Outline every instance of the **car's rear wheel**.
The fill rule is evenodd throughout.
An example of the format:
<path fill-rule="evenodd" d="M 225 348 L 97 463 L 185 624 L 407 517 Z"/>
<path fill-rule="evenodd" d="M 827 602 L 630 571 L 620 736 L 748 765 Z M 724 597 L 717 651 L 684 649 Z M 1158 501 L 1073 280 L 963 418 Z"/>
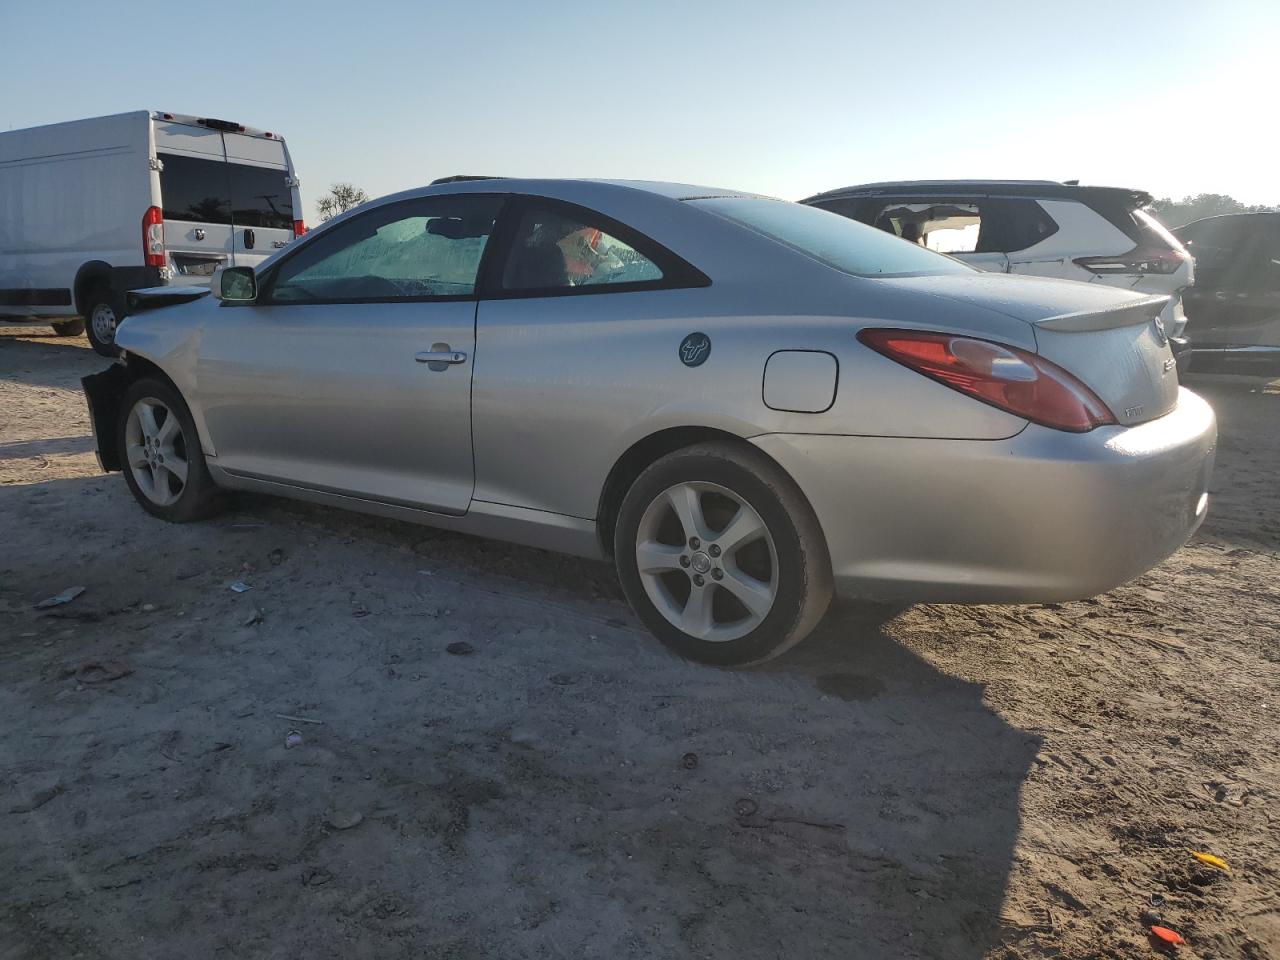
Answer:
<path fill-rule="evenodd" d="M 204 518 L 218 511 L 223 500 L 208 471 L 192 417 L 180 395 L 169 384 L 153 379 L 144 379 L 132 384 L 122 402 L 117 438 L 124 475 L 131 491 L 143 508 L 157 517 L 174 522 L 185 522 Z"/>
<path fill-rule="evenodd" d="M 53 331 L 57 337 L 66 337 L 77 336 L 83 333 L 85 329 L 85 323 L 83 319 L 76 319 L 52 324 Z"/>
<path fill-rule="evenodd" d="M 120 351 L 115 342 L 116 331 L 120 322 L 124 319 L 125 307 L 123 297 L 105 282 L 97 282 L 89 290 L 85 298 L 84 317 L 88 338 L 95 351 L 101 355 L 111 357 L 117 356 Z"/>
<path fill-rule="evenodd" d="M 681 655 L 709 664 L 738 665 L 762 661 L 776 656 L 804 638 L 820 620 L 832 597 L 832 580 L 826 545 L 811 507 L 789 477 L 769 459 L 750 447 L 715 443 L 689 447 L 665 456 L 643 471 L 624 498 L 615 532 L 615 558 L 623 588 L 638 616 L 659 639 Z"/>

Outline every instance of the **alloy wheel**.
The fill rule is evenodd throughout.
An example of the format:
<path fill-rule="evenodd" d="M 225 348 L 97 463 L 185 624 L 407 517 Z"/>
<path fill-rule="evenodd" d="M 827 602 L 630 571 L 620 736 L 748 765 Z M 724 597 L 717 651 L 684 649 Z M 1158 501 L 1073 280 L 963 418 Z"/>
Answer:
<path fill-rule="evenodd" d="M 725 642 L 741 638 L 759 626 L 772 608 L 778 592 L 778 559 L 772 536 L 759 513 L 731 489 L 713 483 L 685 482 L 673 485 L 654 498 L 641 516 L 636 539 L 636 564 L 643 587 L 654 606 L 672 625 L 690 636 L 713 642 Z"/>
<path fill-rule="evenodd" d="M 169 506 L 180 498 L 185 488 L 188 474 L 187 443 L 178 417 L 165 403 L 153 397 L 143 397 L 137 401 L 130 412 L 125 427 L 126 458 L 135 481 L 145 496 L 158 506 Z"/>

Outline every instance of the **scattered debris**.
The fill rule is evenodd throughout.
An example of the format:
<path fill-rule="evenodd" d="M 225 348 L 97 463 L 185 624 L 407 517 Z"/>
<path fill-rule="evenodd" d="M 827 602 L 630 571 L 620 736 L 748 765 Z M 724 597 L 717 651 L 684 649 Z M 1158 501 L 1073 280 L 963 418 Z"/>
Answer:
<path fill-rule="evenodd" d="M 73 667 L 68 668 L 63 672 L 63 676 L 74 676 L 77 682 L 88 685 L 92 685 L 110 682 L 116 680 L 133 673 L 133 668 L 122 661 L 107 661 L 87 660 Z"/>
<path fill-rule="evenodd" d="M 692 770 L 698 766 L 699 759 L 696 753 L 688 752 L 683 755 L 680 762 L 682 767 L 687 770 Z"/>
<path fill-rule="evenodd" d="M 272 566 L 280 566 L 283 562 L 285 556 L 283 550 L 279 548 L 274 548 L 268 555 L 268 560 Z"/>
<path fill-rule="evenodd" d="M 241 580 L 237 580 L 230 585 L 231 590 L 236 593 L 243 593 L 253 588 L 248 584 Z"/>
<path fill-rule="evenodd" d="M 178 751 L 182 737 L 181 731 L 174 729 L 165 738 L 158 751 L 167 759 L 173 762 L 184 762 Z"/>
<path fill-rule="evenodd" d="M 352 828 L 362 822 L 363 814 L 353 809 L 336 809 L 326 818 L 326 822 L 333 828 L 340 831 Z"/>
<path fill-rule="evenodd" d="M 264 617 L 262 610 L 255 608 L 253 612 L 243 621 L 243 626 L 248 627 L 263 623 Z"/>
<path fill-rule="evenodd" d="M 448 644 L 445 649 L 447 653 L 457 656 L 464 656 L 474 654 L 474 647 L 465 641 L 458 641 Z"/>
<path fill-rule="evenodd" d="M 297 730 L 292 730 L 287 733 L 284 744 L 286 749 L 291 749 L 302 745 L 303 741 L 302 735 Z"/>
<path fill-rule="evenodd" d="M 144 603 L 141 607 L 141 611 L 147 613 L 156 611 L 157 608 L 155 604 L 151 603 Z"/>
<path fill-rule="evenodd" d="M 315 724 L 320 725 L 325 722 L 321 720 L 287 715 L 276 713 L 275 717 L 293 722 L 309 724 Z"/>
<path fill-rule="evenodd" d="M 1191 856 L 1201 863 L 1230 874 L 1232 871 L 1226 861 L 1214 855 L 1207 853 L 1192 850 L 1188 850 Z"/>
<path fill-rule="evenodd" d="M 432 571 L 424 569 L 421 569 L 416 572 L 421 575 L 430 577 L 434 577 L 435 573 Z"/>
<path fill-rule="evenodd" d="M 85 591 L 84 586 L 75 586 L 67 588 L 55 595 L 47 598 L 35 604 L 35 609 L 47 609 L 69 603 Z"/>
<path fill-rule="evenodd" d="M 329 871 L 322 868 L 312 868 L 304 871 L 301 877 L 301 881 L 304 886 L 319 886 L 328 883 L 333 879 L 333 875 Z"/>
<path fill-rule="evenodd" d="M 615 628 L 623 628 L 627 626 L 627 624 L 624 620 L 617 618 L 607 618 L 605 622 L 607 626 Z"/>
<path fill-rule="evenodd" d="M 47 803 L 63 791 L 63 786 L 59 782 L 35 791 L 24 800 L 12 805 L 8 810 L 12 814 L 31 812 Z"/>
<path fill-rule="evenodd" d="M 551 676 L 549 679 L 552 684 L 563 686 L 573 685 L 578 682 L 578 677 L 572 674 L 560 673 Z"/>
<path fill-rule="evenodd" d="M 753 816 L 758 810 L 758 804 L 753 800 L 749 798 L 741 798 L 734 802 L 734 811 L 737 816 L 742 818 Z"/>
<path fill-rule="evenodd" d="M 1152 936 L 1163 944 L 1174 947 L 1187 943 L 1182 936 L 1173 930 L 1164 926 L 1154 925 L 1150 928 Z"/>

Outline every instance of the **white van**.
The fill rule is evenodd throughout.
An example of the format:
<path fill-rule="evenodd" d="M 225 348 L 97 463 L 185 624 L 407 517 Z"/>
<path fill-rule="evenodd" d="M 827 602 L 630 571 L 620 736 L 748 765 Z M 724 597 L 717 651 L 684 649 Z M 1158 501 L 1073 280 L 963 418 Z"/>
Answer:
<path fill-rule="evenodd" d="M 206 285 L 217 267 L 258 263 L 304 231 L 298 185 L 287 146 L 280 135 L 228 121 L 161 112 L 140 111 L 0 133 L 0 323 L 27 322 L 51 324 L 59 335 L 75 335 L 85 330 L 98 353 L 113 355 L 115 327 L 125 314 L 127 290 L 171 284 Z"/>

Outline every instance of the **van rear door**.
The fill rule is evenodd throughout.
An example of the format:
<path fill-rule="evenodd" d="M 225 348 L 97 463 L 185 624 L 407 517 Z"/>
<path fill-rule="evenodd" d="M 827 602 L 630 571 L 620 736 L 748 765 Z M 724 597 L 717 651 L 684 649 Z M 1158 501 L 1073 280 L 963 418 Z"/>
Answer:
<path fill-rule="evenodd" d="M 232 250 L 237 266 L 252 266 L 269 256 L 292 240 L 295 217 L 301 220 L 301 214 L 295 214 L 289 168 L 283 141 L 227 132 L 223 136 L 226 151 L 233 233 Z"/>
<path fill-rule="evenodd" d="M 217 267 L 230 264 L 232 252 L 232 229 L 231 204 L 223 136 L 219 131 L 193 125 L 155 120 L 154 125 L 155 149 L 160 165 L 161 202 L 165 226 L 165 243 L 181 283 L 208 280 Z"/>

